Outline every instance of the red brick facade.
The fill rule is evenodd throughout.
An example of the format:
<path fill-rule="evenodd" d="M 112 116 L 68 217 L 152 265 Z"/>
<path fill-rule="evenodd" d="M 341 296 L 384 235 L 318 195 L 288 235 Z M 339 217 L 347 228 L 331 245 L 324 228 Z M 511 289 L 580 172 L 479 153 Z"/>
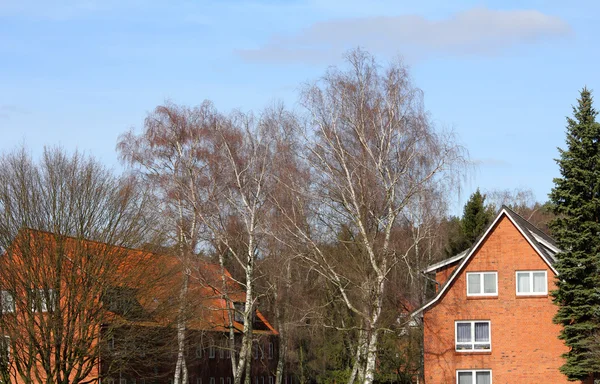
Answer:
<path fill-rule="evenodd" d="M 555 273 L 505 213 L 498 220 L 441 297 L 423 312 L 424 334 L 424 376 L 426 384 L 457 383 L 457 370 L 491 370 L 492 384 L 527 384 L 532 383 L 567 384 L 567 380 L 558 369 L 563 363 L 561 356 L 567 349 L 558 338 L 560 327 L 551 321 L 557 310 L 550 296 L 517 296 L 516 291 L 516 271 L 547 271 L 548 292 L 555 289 Z M 455 347 L 455 322 L 461 320 L 479 320 L 490 321 L 491 352 L 456 352 Z M 466 272 L 497 272 L 497 296 L 467 297 Z M 448 280 L 447 270 L 440 270 L 440 279 Z"/>

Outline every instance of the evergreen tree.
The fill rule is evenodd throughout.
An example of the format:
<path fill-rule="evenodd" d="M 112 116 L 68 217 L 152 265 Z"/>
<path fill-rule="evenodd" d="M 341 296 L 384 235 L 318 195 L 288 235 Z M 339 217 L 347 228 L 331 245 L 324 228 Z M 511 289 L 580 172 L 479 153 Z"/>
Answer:
<path fill-rule="evenodd" d="M 551 222 L 551 229 L 563 252 L 559 254 L 556 266 L 559 275 L 557 281 L 557 290 L 552 293 L 555 303 L 560 307 L 554 320 L 563 327 L 560 336 L 570 350 L 563 356 L 567 359 L 560 370 L 572 381 L 586 379 L 591 373 L 600 372 L 600 361 L 591 352 L 594 348 L 595 339 L 600 333 L 600 270 L 600 125 L 596 121 L 597 112 L 592 105 L 592 95 L 585 87 L 581 92 L 577 107 L 573 107 L 574 118 L 567 118 L 566 150 L 559 149 L 560 158 L 556 160 L 560 168 L 561 177 L 554 179 L 555 186 L 550 193 L 551 209 L 558 217 Z"/>
<path fill-rule="evenodd" d="M 478 237 L 485 229 L 492 220 L 494 213 L 493 211 L 485 206 L 485 200 L 486 196 L 480 193 L 478 188 L 475 193 L 473 193 L 464 208 L 462 223 L 462 230 L 465 237 L 470 246 L 475 242 Z"/>
<path fill-rule="evenodd" d="M 447 250 L 449 256 L 455 255 L 469 248 L 482 233 L 493 218 L 494 212 L 490 207 L 486 207 L 485 202 L 486 196 L 478 190 L 471 195 L 464 207 L 462 219 L 452 218 L 449 223 L 451 233 Z M 456 229 L 458 223 L 458 232 Z"/>

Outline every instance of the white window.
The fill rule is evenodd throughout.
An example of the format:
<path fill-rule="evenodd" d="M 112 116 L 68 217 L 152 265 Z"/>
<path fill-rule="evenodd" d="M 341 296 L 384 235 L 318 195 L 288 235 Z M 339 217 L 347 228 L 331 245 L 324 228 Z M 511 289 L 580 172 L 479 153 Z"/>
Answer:
<path fill-rule="evenodd" d="M 457 321 L 455 324 L 455 331 L 456 351 L 463 352 L 472 352 L 491 351 L 491 340 L 490 321 Z"/>
<path fill-rule="evenodd" d="M 196 384 L 202 384 L 202 378 L 197 378 L 196 380 Z"/>
<path fill-rule="evenodd" d="M 10 358 L 10 337 L 6 335 L 0 339 L 0 347 L 3 355 L 1 356 L 0 357 L 0 361 L 6 361 L 3 359 L 9 360 Z"/>
<path fill-rule="evenodd" d="M 516 271 L 516 287 L 517 295 L 547 295 L 547 271 Z"/>
<path fill-rule="evenodd" d="M 44 312 L 51 311 L 55 309 L 56 299 L 56 295 L 54 289 L 33 289 L 31 292 L 31 305 L 32 311 L 36 312 Z"/>
<path fill-rule="evenodd" d="M 223 377 L 220 377 L 220 384 L 225 384 L 225 381 Z"/>
<path fill-rule="evenodd" d="M 268 381 L 269 384 L 274 384 L 274 380 L 273 376 L 269 376 Z"/>
<path fill-rule="evenodd" d="M 491 370 L 457 370 L 457 384 L 492 384 L 492 374 Z"/>
<path fill-rule="evenodd" d="M 226 379 L 227 384 L 231 384 L 231 377 L 227 377 L 227 381 Z"/>
<path fill-rule="evenodd" d="M 15 311 L 15 306 L 14 297 L 12 293 L 10 291 L 6 290 L 2 290 L 1 292 L 0 290 L 0 298 L 1 312 L 4 313 L 14 313 Z"/>
<path fill-rule="evenodd" d="M 221 347 L 220 349 L 219 347 L 219 357 L 220 359 L 224 359 L 225 355 L 225 349 Z M 221 384 L 223 384 L 222 382 Z"/>
<path fill-rule="evenodd" d="M 477 272 L 475 273 L 467 273 L 467 296 L 497 296 L 498 292 L 497 280 L 497 272 Z"/>
<path fill-rule="evenodd" d="M 209 349 L 209 358 L 211 359 L 215 358 L 215 348 L 214 346 L 210 346 Z M 213 383 L 212 383 L 210 384 L 215 384 Z M 214 379 L 213 377 L 212 379 Z"/>
<path fill-rule="evenodd" d="M 214 377 L 210 377 L 209 382 L 209 384 L 215 384 L 215 379 Z"/>

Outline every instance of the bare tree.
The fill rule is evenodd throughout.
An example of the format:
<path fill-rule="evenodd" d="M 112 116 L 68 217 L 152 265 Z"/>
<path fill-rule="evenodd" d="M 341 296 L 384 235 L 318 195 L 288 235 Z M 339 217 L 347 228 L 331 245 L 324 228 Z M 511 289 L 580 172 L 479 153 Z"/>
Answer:
<path fill-rule="evenodd" d="M 206 197 L 200 194 L 207 182 L 207 137 L 215 123 L 217 113 L 211 103 L 205 102 L 201 106 L 192 109 L 168 103 L 163 106 L 159 106 L 145 119 L 143 132 L 138 135 L 131 131 L 121 136 L 117 147 L 123 160 L 132 167 L 154 192 L 160 216 L 166 221 L 167 244 L 175 248 L 183 269 L 176 328 L 177 332 L 177 357 L 174 378 L 174 384 L 188 383 L 188 375 L 185 352 L 186 346 L 189 283 L 193 270 L 193 260 L 200 248 L 200 235 L 202 228 L 200 217 Z"/>
<path fill-rule="evenodd" d="M 0 267 L 1 303 L 0 330 L 3 336 L 3 352 L 9 352 L 11 360 L 3 353 L 1 370 L 2 382 L 48 383 L 84 383 L 98 381 L 97 373 L 93 371 L 98 365 L 104 343 L 100 338 L 101 331 L 114 325 L 111 314 L 99 300 L 109 287 L 125 283 L 127 276 L 118 273 L 125 249 L 117 246 L 136 246 L 148 240 L 144 220 L 145 195 L 131 179 L 115 177 L 95 160 L 78 154 L 69 155 L 58 149 L 46 149 L 40 161 L 35 163 L 24 149 L 0 157 L 0 248 L 4 249 Z"/>
<path fill-rule="evenodd" d="M 399 225 L 420 227 L 424 218 L 412 215 L 425 193 L 440 190 L 462 165 L 463 152 L 450 136 L 435 131 L 423 109 L 422 92 L 412 85 L 406 68 L 400 63 L 393 64 L 384 70 L 365 51 L 355 50 L 347 55 L 348 71 L 331 68 L 320 81 L 305 87 L 301 101 L 310 114 L 306 139 L 306 161 L 311 170 L 312 183 L 307 186 L 294 184 L 289 187 L 298 192 L 294 209 L 279 207 L 288 219 L 289 231 L 302 246 L 290 245 L 290 249 L 309 249 L 302 256 L 307 264 L 335 287 L 343 303 L 359 320 L 352 372 L 348 382 L 373 383 L 380 333 L 385 329 L 382 318 L 389 274 L 398 263 L 413 255 L 417 240 L 403 249 L 395 249 L 392 237 Z M 346 249 L 343 255 L 327 253 L 326 246 L 340 239 L 332 237 L 346 230 L 347 236 L 341 242 Z M 310 218 L 308 227 L 301 227 L 296 219 L 297 211 Z"/>
<path fill-rule="evenodd" d="M 283 151 L 290 130 L 294 128 L 295 119 L 280 106 L 265 111 L 258 118 L 251 114 L 236 112 L 216 124 L 212 138 L 213 151 L 210 157 L 211 181 L 207 190 L 207 207 L 200 216 L 224 271 L 228 257 L 242 273 L 242 279 L 237 282 L 244 288 L 245 294 L 241 299 L 229 294 L 225 280 L 221 289 L 232 310 L 229 315 L 230 327 L 229 342 L 232 349 L 236 346 L 236 332 L 241 332 L 241 341 L 238 356 L 232 355 L 232 368 L 234 384 L 240 384 L 243 377 L 248 384 L 251 380 L 250 373 L 251 355 L 253 339 L 253 316 L 259 296 L 255 286 L 257 278 L 257 259 L 265 257 L 274 250 L 270 248 L 268 239 L 273 217 L 273 205 L 269 198 L 277 186 L 276 169 L 280 167 Z"/>

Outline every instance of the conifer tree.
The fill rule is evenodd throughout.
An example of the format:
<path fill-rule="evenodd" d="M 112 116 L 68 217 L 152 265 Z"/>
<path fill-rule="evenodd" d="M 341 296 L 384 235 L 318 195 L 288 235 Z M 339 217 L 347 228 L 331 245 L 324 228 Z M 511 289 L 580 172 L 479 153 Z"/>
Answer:
<path fill-rule="evenodd" d="M 577 106 L 573 107 L 573 118 L 567 118 L 566 150 L 559 149 L 560 158 L 556 160 L 560 169 L 561 177 L 554 179 L 555 186 L 550 193 L 553 213 L 558 216 L 550 225 L 562 251 L 559 255 L 555 268 L 559 274 L 557 281 L 557 290 L 552 293 L 555 303 L 560 307 L 553 321 L 563 326 L 559 338 L 564 341 L 569 350 L 564 356 L 566 360 L 561 370 L 571 381 L 587 379 L 593 372 L 600 372 L 600 362 L 591 352 L 594 348 L 594 343 L 600 332 L 600 253 L 600 125 L 596 121 L 597 112 L 592 105 L 593 100 L 590 91 L 585 88 L 581 91 Z"/>
<path fill-rule="evenodd" d="M 480 193 L 478 188 L 475 193 L 473 193 L 464 208 L 462 223 L 462 231 L 469 245 L 472 245 L 478 237 L 485 229 L 491 221 L 494 214 L 492 210 L 485 206 L 485 200 L 486 196 Z"/>
<path fill-rule="evenodd" d="M 481 193 L 478 188 L 470 197 L 464 207 L 462 218 L 456 224 L 457 218 L 450 223 L 451 226 L 459 226 L 457 233 L 453 234 L 450 239 L 447 249 L 447 254 L 451 256 L 455 255 L 469 248 L 492 220 L 494 213 L 492 208 L 485 205 L 486 195 Z"/>

